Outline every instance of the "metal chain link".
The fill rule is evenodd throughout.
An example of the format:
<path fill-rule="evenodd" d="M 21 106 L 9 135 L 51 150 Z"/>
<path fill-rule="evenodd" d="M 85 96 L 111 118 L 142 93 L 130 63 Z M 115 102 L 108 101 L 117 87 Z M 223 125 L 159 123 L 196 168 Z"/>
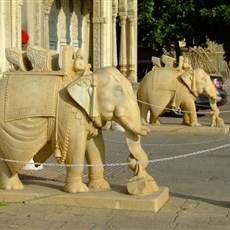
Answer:
<path fill-rule="evenodd" d="M 222 141 L 230 139 L 230 137 L 226 137 L 228 138 L 223 138 L 212 140 L 205 141 L 199 142 L 184 143 L 168 144 L 157 144 L 143 143 L 140 145 L 144 146 L 147 146 L 162 147 L 179 146 L 189 145 L 193 145 L 206 144 L 216 142 Z M 117 141 L 104 138 L 104 140 L 110 142 L 120 144 L 126 144 L 125 142 L 121 141 Z"/>
<path fill-rule="evenodd" d="M 193 156 L 198 155 L 199 155 L 210 152 L 225 148 L 229 147 L 230 145 L 230 144 L 226 144 L 224 145 L 212 148 L 199 151 L 195 152 L 182 155 L 178 155 L 173 157 L 162 158 L 160 159 L 150 160 L 147 162 L 152 163 L 153 163 L 165 161 L 179 159 Z"/>
<path fill-rule="evenodd" d="M 122 163 L 118 163 L 100 164 L 64 164 L 46 163 L 42 163 L 43 166 L 62 167 L 83 167 L 87 168 L 92 167 L 112 167 L 125 166 L 135 164 L 136 164 L 154 163 L 166 161 L 179 159 L 193 156 L 198 155 L 199 155 L 210 152 L 225 148 L 229 147 L 230 145 L 230 144 L 226 144 L 220 146 L 191 153 L 169 157 L 152 160 L 145 161 L 139 162 Z M 41 163 L 24 162 L 26 161 L 13 160 L 0 158 L 0 161 L 13 163 L 26 164 L 32 164 L 32 165 L 36 164 L 40 164 Z"/>

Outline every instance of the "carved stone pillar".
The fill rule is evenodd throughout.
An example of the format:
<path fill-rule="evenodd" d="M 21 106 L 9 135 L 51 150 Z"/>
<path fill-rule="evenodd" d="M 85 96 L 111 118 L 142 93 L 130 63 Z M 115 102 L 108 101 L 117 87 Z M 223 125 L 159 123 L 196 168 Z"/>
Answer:
<path fill-rule="evenodd" d="M 125 76 L 127 76 L 127 54 L 126 37 L 126 22 L 127 16 L 122 16 L 120 17 L 121 23 L 121 28 L 120 45 L 120 55 L 119 60 L 120 68 L 120 72 Z"/>
<path fill-rule="evenodd" d="M 16 48 L 21 49 L 21 9 L 23 2 L 22 0 L 11 0 L 10 3 L 10 7 L 11 13 L 10 11 L 11 33 L 11 47 L 15 47 Z"/>
<path fill-rule="evenodd" d="M 105 66 L 105 62 L 104 59 L 105 55 L 106 33 L 106 28 L 105 23 L 107 23 L 105 4 L 105 1 L 103 0 L 101 0 L 100 9 L 100 34 L 101 32 L 100 38 L 101 36 L 100 43 L 101 50 L 100 61 L 100 67 L 101 67 Z"/>
<path fill-rule="evenodd" d="M 29 45 L 33 45 L 42 46 L 41 40 L 43 35 L 44 30 L 43 32 L 41 25 L 42 15 L 42 6 L 43 2 L 40 1 L 42 0 L 35 0 L 31 1 L 25 1 L 24 4 L 26 4 L 27 12 L 27 17 L 26 15 L 27 22 L 27 26 L 29 37 Z"/>
<path fill-rule="evenodd" d="M 108 19 L 109 18 L 105 17 L 104 6 L 104 0 L 95 0 L 93 6 L 93 70 L 94 70 L 101 67 L 104 63 L 103 64 L 104 45 L 105 45 L 103 42 L 106 35 L 106 32 L 104 24 L 108 23 Z"/>
<path fill-rule="evenodd" d="M 4 52 L 1 52 L 5 50 L 5 36 L 1 36 L 0 43 L 0 64 L 1 62 L 0 71 L 0 78 L 1 76 L 1 75 L 5 68 L 4 69 L 5 65 L 5 57 Z M 1 1 L 0 2 L 0 18 L 1 16 L 0 25 L 0 34 L 6 34 L 5 31 L 6 27 L 5 26 L 5 14 L 4 16 L 5 10 L 5 2 Z"/>
<path fill-rule="evenodd" d="M 112 7 L 112 65 L 113 67 L 117 67 L 118 62 L 117 59 L 117 41 L 116 24 L 116 20 L 118 13 L 118 0 L 113 0 Z"/>
<path fill-rule="evenodd" d="M 45 17 L 43 23 L 44 21 L 44 31 L 43 46 L 44 48 L 49 49 L 49 17 L 51 9 L 52 3 L 53 5 L 54 0 L 45 0 L 44 5 L 44 15 Z"/>
<path fill-rule="evenodd" d="M 87 44 L 84 45 L 87 47 L 83 47 L 86 52 L 88 55 L 88 62 L 92 64 L 92 70 L 94 69 L 93 66 L 94 65 L 93 58 L 94 51 L 93 48 L 94 45 L 93 44 L 94 39 L 93 32 L 94 30 L 92 20 L 93 22 L 93 2 L 91 0 L 87 0 L 87 10 L 88 14 L 87 25 L 88 37 Z M 82 1 L 84 0 L 80 0 Z"/>
<path fill-rule="evenodd" d="M 33 22 L 33 26 L 32 30 L 33 28 L 34 45 L 38 46 L 42 46 L 41 39 L 42 41 L 41 37 L 42 39 L 42 34 L 43 34 L 41 30 L 41 1 L 37 0 L 34 0 L 34 6 L 33 11 L 34 11 L 32 15 L 33 15 L 34 19 Z"/>
<path fill-rule="evenodd" d="M 128 30 L 129 33 L 127 37 L 128 37 L 127 43 L 129 44 L 128 51 L 128 79 L 132 82 L 136 82 L 137 80 L 137 73 L 136 69 L 137 63 L 137 1 L 135 0 L 128 0 L 128 9 L 127 9 L 129 25 Z"/>
<path fill-rule="evenodd" d="M 126 30 L 127 12 L 127 0 L 119 0 L 119 7 L 118 7 L 120 19 L 121 26 L 120 43 L 120 51 L 119 60 L 120 72 L 125 76 L 127 76 L 127 48 L 126 44 L 127 40 Z"/>
<path fill-rule="evenodd" d="M 100 67 L 100 59 L 101 53 L 100 38 L 101 40 L 100 25 L 101 21 L 100 14 L 100 0 L 95 0 L 93 4 L 93 70 L 94 70 Z"/>
<path fill-rule="evenodd" d="M 135 55 L 135 37 L 134 31 L 135 33 L 134 25 L 134 21 L 135 23 L 134 17 L 129 17 L 129 27 L 130 25 L 129 31 L 130 35 L 129 33 L 129 72 L 128 79 L 132 82 L 136 81 L 135 70 L 135 62 L 136 64 Z"/>

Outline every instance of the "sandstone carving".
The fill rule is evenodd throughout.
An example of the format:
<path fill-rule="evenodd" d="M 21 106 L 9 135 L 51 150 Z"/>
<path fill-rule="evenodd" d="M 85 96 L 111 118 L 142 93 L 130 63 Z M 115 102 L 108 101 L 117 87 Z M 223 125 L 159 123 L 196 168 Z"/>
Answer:
<path fill-rule="evenodd" d="M 7 48 L 5 51 L 7 60 L 13 65 L 14 69 L 22 71 L 28 71 L 32 69 L 32 66 L 30 61 L 29 60 L 25 51 L 23 51 L 13 48 Z"/>
<path fill-rule="evenodd" d="M 187 58 L 180 57 L 178 66 L 174 67 L 173 59 L 165 56 L 162 60 L 158 59 L 154 56 L 153 60 L 157 65 L 144 77 L 139 86 L 138 91 L 138 99 L 140 102 L 140 107 L 142 123 L 144 124 L 148 123 L 147 115 L 150 110 L 150 123 L 155 124 L 160 124 L 158 117 L 166 111 L 166 109 L 176 108 L 181 108 L 183 111 L 183 124 L 191 126 L 200 126 L 200 123 L 198 122 L 195 104 L 195 98 L 200 94 L 205 94 L 209 99 L 211 109 L 212 121 L 211 126 L 216 127 L 224 127 L 225 125 L 223 119 L 219 117 L 219 110 L 217 106 L 217 103 L 221 98 L 217 96 L 215 88 L 212 83 L 209 75 L 201 68 L 192 69 Z M 160 64 L 165 63 L 164 67 Z"/>
<path fill-rule="evenodd" d="M 6 72 L 0 82 L 0 97 L 2 101 L 0 105 L 0 158 L 12 160 L 9 162 L 0 160 L 0 188 L 10 190 L 22 189 L 23 185 L 18 176 L 20 171 L 31 158 L 37 163 L 43 163 L 53 153 L 60 164 L 76 165 L 72 167 L 66 167 L 66 177 L 64 191 L 73 193 L 86 192 L 90 189 L 109 189 L 110 185 L 104 177 L 105 149 L 101 130 L 107 121 L 113 120 L 122 126 L 126 131 L 126 139 L 130 152 L 129 161 L 134 174 L 128 183 L 127 189 L 130 194 L 148 194 L 158 190 L 158 186 L 152 177 L 146 172 L 148 158 L 141 146 L 141 135 L 145 135 L 150 131 L 141 124 L 139 107 L 130 82 L 114 67 L 105 67 L 81 76 L 76 74 L 68 76 L 60 71 L 44 71 Z M 83 183 L 82 179 L 83 167 L 85 158 L 89 164 L 98 166 L 89 168 L 88 183 Z M 34 63 L 38 63 L 34 55 Z"/>
<path fill-rule="evenodd" d="M 179 58 L 179 62 L 177 65 L 176 60 L 176 59 L 172 57 L 166 55 L 162 55 L 162 57 L 160 58 L 153 56 L 152 59 L 151 59 L 154 65 L 154 66 L 158 67 L 171 68 L 178 69 L 182 69 L 186 70 L 191 69 L 191 66 L 187 57 L 180 56 Z"/>

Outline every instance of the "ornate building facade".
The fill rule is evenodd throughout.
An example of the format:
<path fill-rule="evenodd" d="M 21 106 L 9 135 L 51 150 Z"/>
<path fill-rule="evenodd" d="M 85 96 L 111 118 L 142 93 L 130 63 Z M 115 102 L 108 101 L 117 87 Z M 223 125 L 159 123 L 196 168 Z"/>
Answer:
<path fill-rule="evenodd" d="M 26 30 L 29 36 L 28 45 L 36 45 L 47 49 L 56 51 L 60 54 L 64 45 L 72 45 L 77 50 L 82 47 L 87 56 L 88 60 L 92 65 L 92 70 L 105 66 L 114 66 L 120 69 L 123 75 L 127 77 L 132 83 L 137 81 L 137 9 L 137 0 L 32 0 L 9 0 L 7 1 L 0 1 L 0 31 L 1 35 L 0 46 L 0 75 L 10 67 L 5 57 L 5 49 L 10 47 L 22 49 L 21 31 Z"/>

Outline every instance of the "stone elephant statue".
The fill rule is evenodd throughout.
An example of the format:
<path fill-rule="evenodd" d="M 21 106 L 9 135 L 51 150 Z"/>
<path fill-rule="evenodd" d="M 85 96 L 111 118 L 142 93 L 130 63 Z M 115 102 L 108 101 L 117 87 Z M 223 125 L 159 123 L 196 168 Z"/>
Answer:
<path fill-rule="evenodd" d="M 8 72 L 0 81 L 0 158 L 12 160 L 9 162 L 0 160 L 0 188 L 10 190 L 22 189 L 23 185 L 18 176 L 18 172 L 24 167 L 24 162 L 29 161 L 32 157 L 36 163 L 41 163 L 48 159 L 53 152 L 59 163 L 71 164 L 78 165 L 78 167 L 66 167 L 66 178 L 64 187 L 64 191 L 73 193 L 82 192 L 86 192 L 90 189 L 109 189 L 110 185 L 104 178 L 104 143 L 101 130 L 105 123 L 113 120 L 125 129 L 127 143 L 130 150 L 129 162 L 133 162 L 130 167 L 134 172 L 134 178 L 128 185 L 130 194 L 144 193 L 159 190 L 153 179 L 146 171 L 148 157 L 140 145 L 140 136 L 148 134 L 149 130 L 141 125 L 140 112 L 131 84 L 116 68 L 110 67 L 105 67 L 99 69 L 92 73 L 79 77 L 61 75 L 56 72 Z M 82 178 L 84 159 L 90 164 L 99 166 L 89 168 L 88 184 L 82 183 Z M 135 179 L 139 177 L 146 181 L 147 186 L 138 186 Z M 138 161 L 147 162 L 142 164 L 134 164 Z M 24 161 L 20 163 L 13 161 Z"/>
<path fill-rule="evenodd" d="M 224 122 L 219 116 L 219 110 L 216 103 L 222 98 L 217 96 L 215 88 L 212 83 L 209 75 L 201 68 L 183 70 L 185 69 L 161 67 L 154 67 L 141 81 L 137 92 L 141 114 L 142 124 L 148 123 L 147 114 L 150 110 L 150 123 L 155 124 L 160 123 L 158 119 L 159 116 L 166 112 L 167 109 L 175 108 L 176 109 L 180 107 L 183 111 L 183 120 L 182 124 L 192 126 L 201 126 L 197 119 L 195 100 L 199 94 L 203 94 L 208 97 L 212 111 L 211 113 L 212 117 L 212 122 L 211 126 L 224 126 Z"/>

